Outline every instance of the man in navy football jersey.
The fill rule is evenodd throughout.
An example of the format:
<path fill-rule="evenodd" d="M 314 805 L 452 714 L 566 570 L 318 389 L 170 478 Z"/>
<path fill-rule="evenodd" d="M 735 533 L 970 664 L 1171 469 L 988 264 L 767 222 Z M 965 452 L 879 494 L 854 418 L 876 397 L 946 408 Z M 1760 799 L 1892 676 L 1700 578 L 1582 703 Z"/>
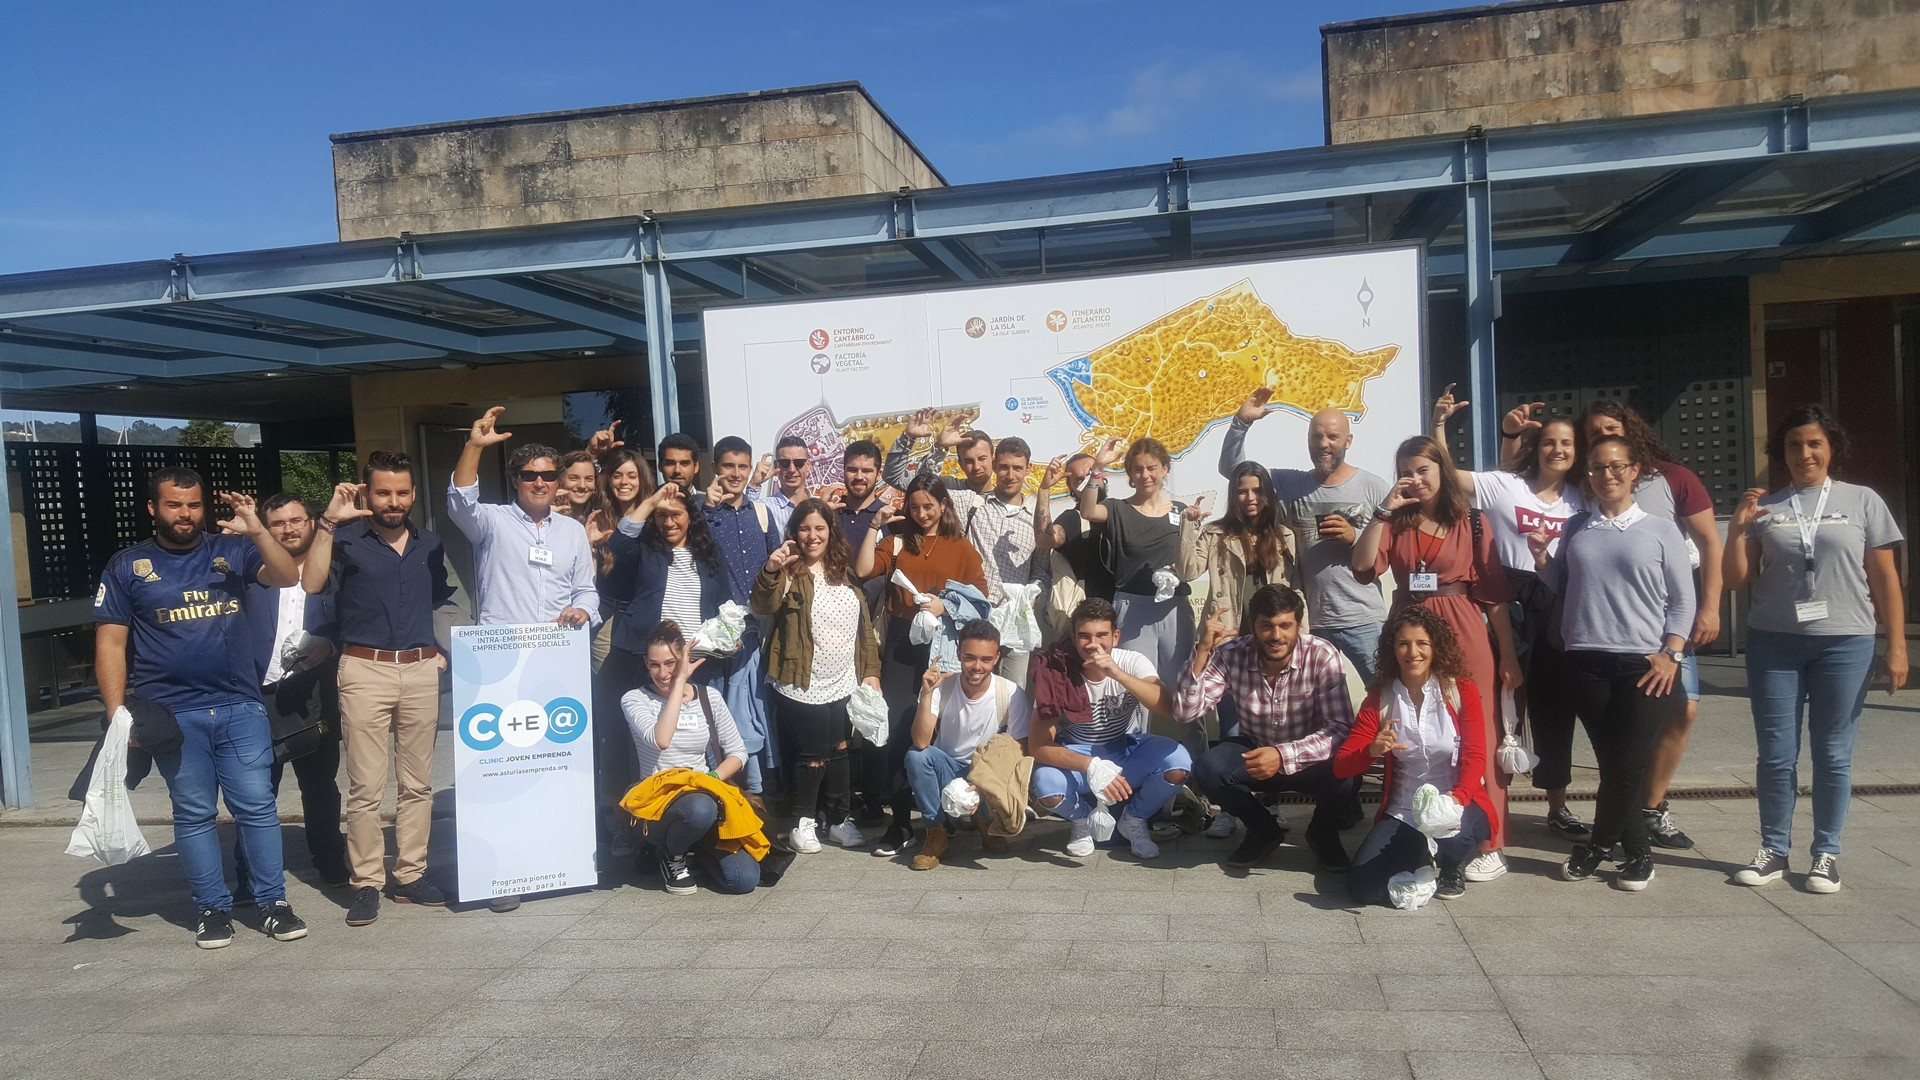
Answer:
<path fill-rule="evenodd" d="M 196 943 L 207 950 L 230 945 L 232 896 L 225 883 L 215 821 L 216 805 L 223 796 L 236 822 L 250 867 L 249 889 L 261 908 L 263 930 L 281 942 L 305 937 L 307 930 L 285 899 L 279 819 L 271 785 L 272 738 L 260 691 L 259 646 L 243 614 L 251 580 L 272 588 L 296 584 L 301 579 L 291 554 L 261 525 L 251 497 L 230 492 L 219 496 L 234 512 L 215 535 L 205 532 L 205 484 L 194 470 L 173 467 L 150 476 L 148 510 L 155 522 L 155 537 L 116 552 L 102 572 L 95 600 L 96 669 L 102 700 L 109 714 L 119 714 L 131 693 L 174 716 L 179 741 L 147 746 L 169 788 L 176 842 L 198 912 Z"/>

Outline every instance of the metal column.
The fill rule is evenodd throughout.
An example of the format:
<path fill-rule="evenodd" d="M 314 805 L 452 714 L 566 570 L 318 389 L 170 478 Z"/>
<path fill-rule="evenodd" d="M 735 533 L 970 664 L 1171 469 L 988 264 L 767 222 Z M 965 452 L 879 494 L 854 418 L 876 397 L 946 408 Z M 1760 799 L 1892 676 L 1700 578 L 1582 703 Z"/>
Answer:
<path fill-rule="evenodd" d="M 18 603 L 0 603 L 0 806 L 18 808 L 32 805 L 34 800 L 30 766 L 30 753 Z M 13 537 L 10 478 L 0 475 L 0 572 L 10 581 L 17 580 L 17 563 Z"/>
<path fill-rule="evenodd" d="M 659 225 L 649 217 L 641 226 L 643 293 L 647 355 L 655 446 L 668 435 L 679 430 L 680 423 L 676 367 L 673 358 L 674 338 L 671 291 L 665 262 L 662 258 Z"/>
<path fill-rule="evenodd" d="M 1463 213 L 1469 368 L 1469 389 L 1473 456 L 1476 470 L 1493 470 L 1500 465 L 1499 428 L 1501 415 L 1496 388 L 1495 324 L 1498 313 L 1498 282 L 1492 270 L 1493 230 L 1485 138 L 1476 129 L 1469 134 L 1464 149 Z"/>

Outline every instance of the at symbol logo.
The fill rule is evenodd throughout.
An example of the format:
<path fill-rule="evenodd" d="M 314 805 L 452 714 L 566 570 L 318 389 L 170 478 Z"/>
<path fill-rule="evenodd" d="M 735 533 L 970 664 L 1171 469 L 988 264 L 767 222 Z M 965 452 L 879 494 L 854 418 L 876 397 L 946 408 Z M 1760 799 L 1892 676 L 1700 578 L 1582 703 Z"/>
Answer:
<path fill-rule="evenodd" d="M 484 752 L 506 745 L 518 749 L 530 748 L 543 740 L 563 745 L 578 738 L 589 726 L 589 712 L 577 699 L 562 697 L 543 705 L 529 700 L 518 700 L 503 707 L 480 702 L 464 712 L 457 725 L 457 734 L 473 750 Z"/>

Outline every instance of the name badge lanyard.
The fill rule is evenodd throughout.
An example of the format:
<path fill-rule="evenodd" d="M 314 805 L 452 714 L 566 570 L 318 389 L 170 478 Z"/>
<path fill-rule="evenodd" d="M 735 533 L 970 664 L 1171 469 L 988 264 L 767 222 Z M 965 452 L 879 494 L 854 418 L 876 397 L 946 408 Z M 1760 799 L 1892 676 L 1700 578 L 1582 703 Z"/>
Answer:
<path fill-rule="evenodd" d="M 1803 511 L 1797 490 L 1790 498 L 1789 503 L 1795 515 L 1795 521 L 1800 540 L 1807 585 L 1807 599 L 1812 600 L 1815 596 L 1816 561 L 1815 557 L 1818 529 L 1827 505 L 1831 487 L 1831 477 L 1823 481 L 1812 518 L 1808 518 Z"/>
<path fill-rule="evenodd" d="M 533 539 L 529 549 L 529 561 L 532 565 L 547 567 L 553 564 L 553 556 L 551 550 L 545 543 L 543 537 L 544 528 L 551 518 L 551 511 L 548 518 L 539 522 L 523 521 Z"/>
<path fill-rule="evenodd" d="M 1438 590 L 1437 574 L 1429 572 L 1429 559 L 1438 555 L 1444 543 L 1445 534 L 1435 535 L 1431 554 L 1427 549 L 1426 540 L 1427 534 L 1416 526 L 1415 535 L 1417 560 L 1415 571 L 1409 582 L 1409 590 L 1422 592 Z"/>

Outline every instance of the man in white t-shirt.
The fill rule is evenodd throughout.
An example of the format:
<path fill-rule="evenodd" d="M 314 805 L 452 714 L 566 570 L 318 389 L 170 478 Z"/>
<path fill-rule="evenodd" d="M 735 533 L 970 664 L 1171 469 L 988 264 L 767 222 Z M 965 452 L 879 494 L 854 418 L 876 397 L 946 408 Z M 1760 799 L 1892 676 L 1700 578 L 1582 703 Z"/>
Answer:
<path fill-rule="evenodd" d="M 1189 752 L 1173 739 L 1146 733 L 1148 714 L 1172 715 L 1173 695 L 1144 654 L 1118 648 L 1115 610 L 1108 600 L 1087 599 L 1073 610 L 1073 635 L 1034 656 L 1034 718 L 1029 731 L 1029 752 L 1035 762 L 1031 790 L 1037 805 L 1074 823 L 1066 853 L 1080 858 L 1091 854 L 1095 845 L 1093 815 L 1100 804 L 1126 807 L 1115 814 L 1115 828 L 1139 859 L 1155 858 L 1159 849 L 1149 835 L 1148 821 L 1171 800 L 1193 764 Z"/>
<path fill-rule="evenodd" d="M 994 671 L 1001 658 L 1000 633 L 990 622 L 978 618 L 961 626 L 957 652 L 961 667 L 957 677 L 934 666 L 925 673 L 904 766 L 909 786 L 926 827 L 923 846 L 910 863 L 915 870 L 934 870 L 949 848 L 953 825 L 941 807 L 941 793 L 953 780 L 967 776 L 976 750 L 1000 731 L 1011 729 L 1023 738 L 1029 725 L 1029 703 L 1024 689 Z M 1006 839 L 981 831 L 982 845 L 987 852 L 1006 851 Z"/>

